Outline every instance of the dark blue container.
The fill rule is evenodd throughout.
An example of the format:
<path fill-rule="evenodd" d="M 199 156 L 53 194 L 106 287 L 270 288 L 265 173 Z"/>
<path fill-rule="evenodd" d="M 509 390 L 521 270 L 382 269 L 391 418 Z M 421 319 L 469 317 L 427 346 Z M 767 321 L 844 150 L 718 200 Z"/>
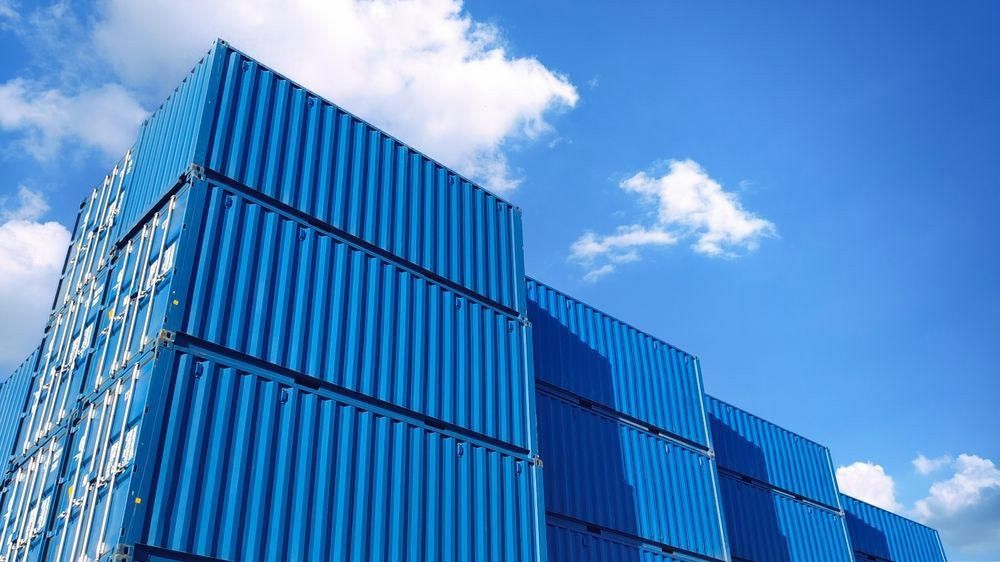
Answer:
<path fill-rule="evenodd" d="M 760 562 L 854 562 L 845 527 L 844 517 L 840 512 L 804 502 L 787 495 L 724 473 L 720 478 L 720 490 L 728 537 L 733 560 Z"/>
<path fill-rule="evenodd" d="M 712 435 L 712 441 L 720 470 L 729 471 L 806 500 L 824 505 L 836 511 L 840 510 L 839 497 L 829 450 L 823 446 L 711 396 L 706 396 L 705 402 Z"/>
<path fill-rule="evenodd" d="M 946 557 L 937 531 L 913 521 L 843 494 L 841 498 L 844 507 L 849 534 L 858 562 L 868 561 L 889 562 L 946 562 Z"/>

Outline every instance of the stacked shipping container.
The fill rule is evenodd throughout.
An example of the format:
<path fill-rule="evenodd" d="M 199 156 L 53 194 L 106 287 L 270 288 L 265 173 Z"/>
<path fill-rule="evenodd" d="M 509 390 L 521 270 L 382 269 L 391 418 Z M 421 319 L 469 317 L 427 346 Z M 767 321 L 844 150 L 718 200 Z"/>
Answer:
<path fill-rule="evenodd" d="M 446 560 L 724 562 L 733 560 L 850 562 L 842 502 L 857 558 L 894 562 L 945 559 L 935 532 L 838 494 L 826 449 L 703 394 L 698 359 L 536 281 L 524 279 L 519 210 L 219 41 L 141 129 L 136 145 L 82 204 L 41 347 L 0 387 L 0 562 L 39 560 Z M 546 465 L 543 498 L 540 453 Z"/>
<path fill-rule="evenodd" d="M 750 562 L 853 562 L 831 460 L 826 448 L 710 396 L 706 396 L 705 401 L 721 477 L 721 494 L 733 559 Z"/>
<path fill-rule="evenodd" d="M 718 479 L 711 451 L 702 401 L 702 386 L 697 359 L 539 282 L 528 279 L 528 314 L 533 330 L 540 452 L 546 465 L 545 486 L 550 540 L 549 561 L 579 560 L 590 544 L 606 551 L 602 560 L 637 560 L 651 549 L 667 555 L 716 560 L 729 560 L 718 499 Z"/>
<path fill-rule="evenodd" d="M 841 499 L 846 515 L 847 526 L 857 562 L 945 562 L 946 557 L 937 531 L 910 520 L 843 494 Z"/>
<path fill-rule="evenodd" d="M 136 146 L 82 205 L 55 306 L 32 378 L 4 490 L 0 559 L 84 560 L 155 556 L 162 560 L 200 556 L 228 560 L 544 560 L 541 488 L 534 433 L 533 387 L 524 296 L 519 212 L 516 208 L 219 42 L 143 127 Z"/>

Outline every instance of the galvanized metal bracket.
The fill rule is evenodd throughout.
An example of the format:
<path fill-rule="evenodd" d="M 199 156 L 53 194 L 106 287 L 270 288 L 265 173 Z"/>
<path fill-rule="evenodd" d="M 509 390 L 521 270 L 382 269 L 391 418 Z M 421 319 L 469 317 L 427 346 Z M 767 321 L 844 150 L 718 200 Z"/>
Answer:
<path fill-rule="evenodd" d="M 155 346 L 158 348 L 170 348 L 174 343 L 176 339 L 176 333 L 172 331 L 166 330 L 161 330 L 158 335 L 156 341 Z"/>

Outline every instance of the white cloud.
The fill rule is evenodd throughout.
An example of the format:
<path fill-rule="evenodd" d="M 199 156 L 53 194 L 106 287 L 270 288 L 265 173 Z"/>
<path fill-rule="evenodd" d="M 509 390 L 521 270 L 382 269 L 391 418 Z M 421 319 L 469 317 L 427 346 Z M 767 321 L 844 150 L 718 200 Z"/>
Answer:
<path fill-rule="evenodd" d="M 928 475 L 946 466 L 952 462 L 952 458 L 948 455 L 944 455 L 934 458 L 929 458 L 921 453 L 916 458 L 912 460 L 912 463 L 917 472 L 922 475 Z"/>
<path fill-rule="evenodd" d="M 17 365 L 39 341 L 50 307 L 71 234 L 64 226 L 56 222 L 43 222 L 39 220 L 49 208 L 41 195 L 22 186 L 17 193 L 17 202 L 5 201 L 0 210 L 0 302 L 4 303 L 4 320 L 0 325 L 0 366 L 6 371 Z"/>
<path fill-rule="evenodd" d="M 964 454 L 958 456 L 952 465 L 955 474 L 949 479 L 932 484 L 928 496 L 916 502 L 914 513 L 924 520 L 951 516 L 962 510 L 979 503 L 984 494 L 992 490 L 1000 490 L 1000 471 L 991 460 L 974 455 Z"/>
<path fill-rule="evenodd" d="M 47 89 L 35 82 L 17 78 L 0 85 L 0 129 L 20 134 L 22 147 L 38 160 L 52 160 L 69 139 L 85 146 L 95 148 L 108 155 L 120 155 L 133 141 L 137 126 L 146 117 L 146 112 L 121 85 L 107 84 L 72 95 L 68 95 L 56 89 Z"/>
<path fill-rule="evenodd" d="M 606 269 L 607 262 L 614 263 L 622 249 L 628 249 L 639 260 L 638 249 L 644 246 L 672 245 L 683 239 L 692 239 L 694 252 L 710 256 L 732 257 L 757 249 L 762 238 L 775 236 L 777 231 L 774 224 L 744 209 L 737 195 L 726 191 L 697 163 L 689 159 L 681 161 L 670 161 L 668 173 L 658 176 L 639 172 L 622 181 L 618 186 L 626 192 L 638 195 L 653 216 L 652 224 L 646 226 L 639 224 L 618 227 L 615 234 L 603 236 L 588 231 L 571 245 L 570 259 L 589 268 L 588 276 L 597 269 L 609 274 L 614 268 Z"/>
<path fill-rule="evenodd" d="M 919 473 L 928 474 L 948 466 L 952 474 L 947 478 L 933 483 L 925 497 L 916 501 L 911 509 L 907 509 L 896 500 L 896 489 L 894 480 L 881 466 L 866 462 L 859 462 L 836 469 L 837 480 L 842 492 L 867 502 L 916 520 L 938 530 L 948 552 L 953 556 L 995 556 L 1000 550 L 1000 470 L 991 460 L 972 454 L 962 454 L 955 458 L 948 456 L 928 458 L 921 454 L 912 462 Z"/>
<path fill-rule="evenodd" d="M 885 472 L 884 468 L 880 465 L 869 462 L 856 462 L 850 465 L 838 467 L 836 471 L 836 477 L 840 491 L 845 494 L 890 511 L 901 513 L 903 508 L 896 498 L 896 487 L 894 479 Z"/>
<path fill-rule="evenodd" d="M 546 117 L 554 110 L 574 107 L 579 96 L 567 78 L 550 70 L 535 58 L 511 55 L 498 28 L 465 15 L 461 0 L 396 1 L 306 0 L 295 2 L 256 0 L 235 5 L 221 0 L 158 0 L 138 3 L 125 0 L 112 0 L 104 4 L 92 31 L 96 48 L 130 87 L 156 90 L 158 97 L 177 82 L 215 37 L 223 37 L 270 66 L 442 161 L 498 190 L 512 189 L 520 181 L 506 160 L 507 148 L 521 141 L 534 139 L 552 129 Z"/>

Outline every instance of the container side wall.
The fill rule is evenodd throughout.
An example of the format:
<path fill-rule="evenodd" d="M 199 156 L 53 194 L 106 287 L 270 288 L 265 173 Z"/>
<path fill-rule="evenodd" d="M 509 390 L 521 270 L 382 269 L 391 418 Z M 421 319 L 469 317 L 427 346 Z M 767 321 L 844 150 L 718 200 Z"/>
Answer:
<path fill-rule="evenodd" d="M 848 496 L 842 494 L 841 498 L 844 508 L 851 542 L 859 560 L 882 560 L 892 562 L 945 562 L 946 558 L 937 531 L 933 529 Z"/>
<path fill-rule="evenodd" d="M 699 377 L 695 358 L 675 348 L 543 284 L 528 279 L 528 317 L 534 328 L 534 370 L 537 380 L 555 386 L 659 429 L 706 448 L 708 443 Z"/>
<path fill-rule="evenodd" d="M 145 544 L 227 560 L 367 560 L 376 561 L 421 560 L 532 561 L 541 559 L 533 481 L 540 476 L 527 457 L 515 457 L 461 440 L 451 435 L 365 409 L 320 391 L 274 380 L 272 373 L 254 373 L 178 350 L 165 410 L 166 414 L 146 509 Z"/>
<path fill-rule="evenodd" d="M 676 558 L 655 547 L 619 538 L 612 538 L 604 534 L 595 534 L 557 524 L 550 523 L 547 529 L 549 562 L 691 562 L 687 559 Z"/>
<path fill-rule="evenodd" d="M 539 442 L 541 455 L 545 463 L 545 487 L 546 507 L 549 512 L 692 553 L 725 561 L 726 555 L 713 460 L 703 453 L 539 391 L 537 399 Z"/>
<path fill-rule="evenodd" d="M 706 395 L 706 404 L 713 445 L 719 467 L 746 476 L 788 492 L 839 510 L 840 506 L 836 483 L 830 468 L 827 448 L 822 446 L 729 404 Z"/>
<path fill-rule="evenodd" d="M 182 330 L 195 337 L 371 397 L 525 449 L 530 446 L 530 397 L 534 384 L 527 363 L 528 334 L 523 323 L 479 301 L 469 299 L 406 268 L 345 242 L 336 235 L 263 205 L 231 189 L 209 182 L 204 224 L 189 295 L 184 297 L 190 312 Z"/>
<path fill-rule="evenodd" d="M 724 474 L 720 479 L 720 492 L 733 561 L 762 562 L 854 562 L 848 541 L 843 516 L 836 512 L 805 503 L 783 494 L 748 483 Z"/>
<path fill-rule="evenodd" d="M 207 156 L 207 167 L 470 290 L 510 309 L 520 311 L 523 300 L 523 251 L 520 245 L 520 212 L 506 202 L 239 52 L 229 49 L 224 66 Z"/>
<path fill-rule="evenodd" d="M 133 161 L 126 187 L 126 195 L 119 210 L 121 219 L 115 232 L 116 238 L 121 238 L 131 228 L 176 184 L 192 163 L 196 163 L 196 152 L 202 132 L 202 123 L 205 115 L 214 112 L 214 101 L 210 100 L 209 93 L 217 81 L 216 60 L 225 47 L 218 43 L 193 69 L 180 85 L 140 128 L 138 139 L 132 151 Z"/>

